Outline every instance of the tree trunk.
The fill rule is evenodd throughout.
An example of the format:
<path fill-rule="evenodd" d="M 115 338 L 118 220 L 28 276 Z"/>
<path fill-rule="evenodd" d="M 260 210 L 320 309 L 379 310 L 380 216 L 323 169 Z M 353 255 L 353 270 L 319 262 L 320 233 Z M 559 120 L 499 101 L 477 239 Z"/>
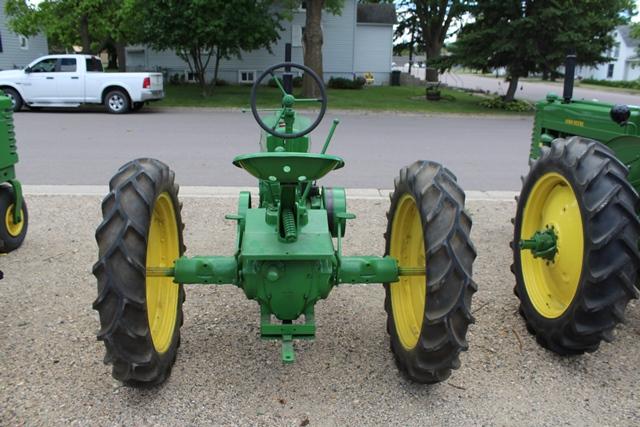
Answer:
<path fill-rule="evenodd" d="M 306 18 L 303 38 L 304 46 L 304 64 L 316 72 L 322 81 L 323 78 L 323 62 L 322 53 L 323 37 L 321 23 L 322 10 L 324 6 L 325 0 L 306 0 Z M 320 95 L 319 89 L 313 79 L 309 76 L 305 74 L 303 80 L 303 93 L 306 98 L 314 98 Z"/>
<path fill-rule="evenodd" d="M 207 85 L 206 81 L 205 70 L 202 63 L 201 50 L 197 47 L 193 47 L 195 48 L 190 49 L 190 53 L 191 59 L 193 63 L 193 68 L 192 70 L 198 83 L 200 87 L 202 96 L 205 97 L 208 95 L 207 90 Z"/>
<path fill-rule="evenodd" d="M 220 60 L 222 55 L 220 49 L 216 50 L 214 74 L 212 82 L 212 86 L 217 86 L 217 82 L 219 73 L 219 66 Z"/>
<path fill-rule="evenodd" d="M 80 36 L 82 47 L 82 53 L 88 54 L 91 53 L 91 45 L 89 31 L 89 24 L 87 15 L 82 15 L 80 19 Z"/>
<path fill-rule="evenodd" d="M 507 92 L 504 98 L 505 103 L 506 102 L 510 102 L 514 100 L 518 85 L 519 76 L 515 75 L 511 75 Z"/>
<path fill-rule="evenodd" d="M 542 80 L 545 81 L 549 80 L 549 71 L 545 68 L 542 73 Z"/>
<path fill-rule="evenodd" d="M 431 41 L 431 43 L 426 44 L 425 48 L 426 56 L 426 82 L 433 82 L 437 83 L 439 81 L 438 74 L 439 76 L 438 69 L 431 66 L 432 62 L 439 58 L 442 47 L 442 43 L 438 41 Z"/>
<path fill-rule="evenodd" d="M 121 40 L 116 43 L 116 49 L 118 61 L 118 70 L 121 72 L 126 72 L 126 42 L 125 42 Z"/>

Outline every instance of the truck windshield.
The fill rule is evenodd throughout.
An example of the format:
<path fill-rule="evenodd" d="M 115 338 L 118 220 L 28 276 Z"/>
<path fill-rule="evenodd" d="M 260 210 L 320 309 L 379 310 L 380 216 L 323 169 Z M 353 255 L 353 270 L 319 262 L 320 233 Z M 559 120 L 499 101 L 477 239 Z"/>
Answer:
<path fill-rule="evenodd" d="M 86 61 L 86 71 L 89 72 L 103 72 L 103 69 L 101 61 L 97 58 L 87 58 Z"/>

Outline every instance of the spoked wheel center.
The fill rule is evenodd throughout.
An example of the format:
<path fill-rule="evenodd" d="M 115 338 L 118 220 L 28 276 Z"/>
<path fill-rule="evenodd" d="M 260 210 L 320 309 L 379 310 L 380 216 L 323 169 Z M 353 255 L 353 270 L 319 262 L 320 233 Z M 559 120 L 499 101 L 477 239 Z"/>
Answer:
<path fill-rule="evenodd" d="M 158 353 L 165 353 L 170 346 L 174 332 L 177 315 L 179 285 L 174 284 L 171 277 L 146 277 L 146 299 L 148 320 L 154 347 Z M 179 242 L 175 210 L 170 195 L 165 192 L 158 197 L 154 205 L 148 237 L 147 248 L 146 267 L 172 267 L 174 262 L 179 256 Z"/>
<path fill-rule="evenodd" d="M 412 275 L 410 276 L 401 276 L 398 281 L 390 285 L 392 307 L 395 325 L 400 342 L 405 349 L 409 350 L 415 347 L 419 339 L 423 323 L 426 300 L 426 281 L 424 275 Z M 392 224 L 390 251 L 389 255 L 397 259 L 399 268 L 421 266 L 425 266 L 425 249 L 421 219 L 414 198 L 407 194 L 399 200 L 397 211 Z"/>
<path fill-rule="evenodd" d="M 521 249 L 521 266 L 527 292 L 537 311 L 547 318 L 557 318 L 566 311 L 574 297 L 580 280 L 584 248 L 583 227 L 582 218 L 578 201 L 569 182 L 560 174 L 553 172 L 545 175 L 537 181 L 530 193 L 524 211 L 519 244 Z"/>

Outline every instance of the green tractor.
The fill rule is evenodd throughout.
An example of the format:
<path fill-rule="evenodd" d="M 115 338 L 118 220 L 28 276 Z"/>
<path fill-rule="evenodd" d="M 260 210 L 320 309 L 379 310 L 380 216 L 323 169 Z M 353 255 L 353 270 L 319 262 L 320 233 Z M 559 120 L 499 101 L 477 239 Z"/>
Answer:
<path fill-rule="evenodd" d="M 110 191 L 102 203 L 103 221 L 95 232 L 100 254 L 93 270 L 99 287 L 94 307 L 99 313 L 101 328 L 97 336 L 106 346 L 105 363 L 113 364 L 112 376 L 128 385 L 158 384 L 166 379 L 175 361 L 183 318 L 184 284 L 235 285 L 259 305 L 260 337 L 281 340 L 281 360 L 286 364 L 294 361 L 294 339 L 314 339 L 316 332 L 314 308 L 317 302 L 328 297 L 333 287 L 343 284 L 383 283 L 386 293 L 384 305 L 391 348 L 400 371 L 413 381 L 430 384 L 446 379 L 460 364 L 459 353 L 467 349 L 466 332 L 473 319 L 470 308 L 472 296 L 477 289 L 471 275 L 476 252 L 470 239 L 471 220 L 464 208 L 465 196 L 451 171 L 431 161 L 418 161 L 400 171 L 391 199 L 384 256 L 344 256 L 341 248 L 347 224 L 356 217 L 348 211 L 345 188 L 317 186 L 317 180 L 345 165 L 342 159 L 326 152 L 338 123 L 335 119 L 320 153 L 311 153 L 309 133 L 321 122 L 328 102 L 323 81 L 308 67 L 287 62 L 269 67 L 254 84 L 251 95 L 251 110 L 262 130 L 259 152 L 237 156 L 232 163 L 258 179 L 259 191 L 257 205 L 249 192 L 240 192 L 236 212 L 225 216 L 238 225 L 233 256 L 184 256 L 183 226 L 174 173 L 162 162 L 150 158 L 137 159 L 122 166 L 110 182 Z M 261 115 L 255 100 L 266 77 L 274 80 L 282 93 L 281 105 Z M 312 77 L 319 90 L 320 98 L 302 99 L 292 95 L 293 68 Z M 306 103 L 320 108 L 313 122 L 297 114 L 293 105 Z"/>
<path fill-rule="evenodd" d="M 0 92 L 0 254 L 8 253 L 18 248 L 23 242 L 26 235 L 28 224 L 28 216 L 27 207 L 22 194 L 21 183 L 16 179 L 15 166 L 18 160 L 13 121 L 12 103 L 10 99 Z"/>
<path fill-rule="evenodd" d="M 594 101 L 572 100 L 575 54 L 567 57 L 563 98 L 551 94 L 537 104 L 530 156 L 530 171 L 524 179 L 518 202 L 512 246 L 514 257 L 512 269 L 516 279 L 515 294 L 520 300 L 520 310 L 528 329 L 542 346 L 562 355 L 578 354 L 596 351 L 602 340 L 611 341 L 616 324 L 624 320 L 624 312 L 630 299 L 638 297 L 640 222 L 638 217 L 640 180 L 640 106 L 613 105 Z"/>

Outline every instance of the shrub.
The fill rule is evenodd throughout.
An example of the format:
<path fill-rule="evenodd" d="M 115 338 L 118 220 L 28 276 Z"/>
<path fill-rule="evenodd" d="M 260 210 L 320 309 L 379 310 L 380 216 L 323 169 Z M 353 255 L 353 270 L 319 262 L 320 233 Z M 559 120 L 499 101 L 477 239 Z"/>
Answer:
<path fill-rule="evenodd" d="M 174 85 L 176 85 L 180 83 L 180 75 L 176 73 L 174 74 L 172 74 L 169 78 L 169 84 Z"/>
<path fill-rule="evenodd" d="M 229 86 L 229 84 L 226 80 L 222 79 L 216 79 L 215 86 L 219 87 L 228 86 Z"/>
<path fill-rule="evenodd" d="M 533 105 L 527 101 L 519 100 L 515 100 L 506 102 L 503 97 L 499 96 L 497 97 L 491 98 L 480 102 L 480 105 L 486 108 L 493 109 L 501 109 L 506 111 L 519 112 L 527 112 L 533 110 Z"/>
<path fill-rule="evenodd" d="M 586 79 L 582 79 L 581 82 L 587 84 L 597 85 L 611 87 L 630 89 L 635 89 L 640 90 L 640 79 L 631 81 L 620 81 L 608 80 Z"/>
<path fill-rule="evenodd" d="M 328 87 L 334 89 L 362 89 L 366 83 L 366 80 L 362 77 L 359 76 L 352 80 L 344 78 L 336 77 L 331 77 L 328 83 Z"/>

